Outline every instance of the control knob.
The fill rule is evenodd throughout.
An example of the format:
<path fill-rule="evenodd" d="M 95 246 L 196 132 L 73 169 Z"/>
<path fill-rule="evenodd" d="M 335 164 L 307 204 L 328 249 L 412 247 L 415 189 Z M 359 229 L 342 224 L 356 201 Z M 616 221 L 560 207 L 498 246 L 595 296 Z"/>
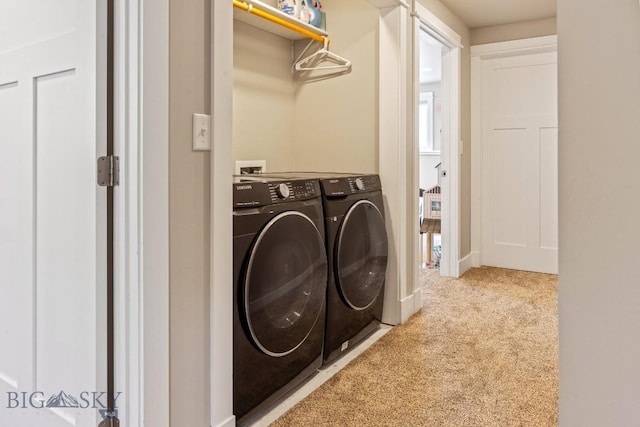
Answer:
<path fill-rule="evenodd" d="M 276 193 L 281 199 L 285 199 L 289 197 L 290 193 L 289 187 L 284 183 L 280 183 L 276 188 Z"/>
<path fill-rule="evenodd" d="M 362 178 L 356 178 L 355 181 L 355 186 L 358 191 L 362 191 L 365 187 L 365 186 L 364 182 Z"/>

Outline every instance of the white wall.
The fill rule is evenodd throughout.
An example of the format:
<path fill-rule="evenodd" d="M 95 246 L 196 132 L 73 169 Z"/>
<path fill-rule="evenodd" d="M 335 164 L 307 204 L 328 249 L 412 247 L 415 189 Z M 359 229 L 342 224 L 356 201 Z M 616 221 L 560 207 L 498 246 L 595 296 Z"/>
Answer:
<path fill-rule="evenodd" d="M 233 160 L 267 160 L 267 171 L 294 170 L 294 130 L 296 126 L 295 95 L 295 84 L 291 75 L 291 54 L 290 41 L 235 20 L 233 42 L 234 47 L 233 100 Z"/>
<path fill-rule="evenodd" d="M 330 50 L 350 60 L 354 66 L 349 74 L 325 80 L 312 82 L 296 81 L 296 87 L 295 160 L 297 170 L 315 170 L 372 173 L 378 173 L 377 116 L 377 30 L 379 11 L 366 0 L 323 0 L 322 5 L 327 14 L 327 29 L 331 37 Z"/>
<path fill-rule="evenodd" d="M 611 1 L 607 0 L 558 0 L 559 80 L 559 217 L 560 243 L 559 310 L 560 346 L 560 426 L 637 426 L 640 421 L 640 199 L 640 119 L 640 6 L 636 0 Z"/>
<path fill-rule="evenodd" d="M 421 154 L 419 161 L 419 184 L 421 189 L 428 189 L 438 184 L 438 176 L 435 167 L 441 160 L 440 155 L 426 154 Z M 431 83 L 425 83 L 421 84 L 421 92 L 433 92 L 434 97 L 433 101 L 434 109 L 434 115 L 433 124 L 434 128 L 433 135 L 434 141 L 436 146 L 441 146 L 441 142 L 442 115 L 435 112 L 436 105 L 437 105 L 441 98 L 441 82 L 433 82 Z"/>
<path fill-rule="evenodd" d="M 420 88 L 420 92 L 433 92 L 433 125 L 434 129 L 433 132 L 434 146 L 437 149 L 442 146 L 442 113 L 441 82 L 432 82 L 430 83 L 421 83 Z"/>

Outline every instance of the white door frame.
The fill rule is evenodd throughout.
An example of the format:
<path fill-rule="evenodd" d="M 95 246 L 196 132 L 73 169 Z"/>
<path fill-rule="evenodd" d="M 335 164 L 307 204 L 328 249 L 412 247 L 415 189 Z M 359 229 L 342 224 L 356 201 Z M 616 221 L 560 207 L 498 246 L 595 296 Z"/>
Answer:
<path fill-rule="evenodd" d="M 409 173 L 406 169 L 407 127 L 405 122 L 409 105 L 407 101 L 409 64 L 409 34 L 408 25 L 410 10 L 408 4 L 394 2 L 390 8 L 387 3 L 373 4 L 380 8 L 379 27 L 378 83 L 379 123 L 379 173 L 382 185 L 384 200 L 385 220 L 389 242 L 389 254 L 385 282 L 384 297 L 383 322 L 389 324 L 400 324 L 414 312 L 413 294 L 407 288 L 408 277 L 409 272 L 403 262 L 408 256 L 406 252 L 410 245 L 408 244 L 406 194 L 410 190 Z"/>
<path fill-rule="evenodd" d="M 414 119 L 418 117 L 419 93 L 420 89 L 419 74 L 419 60 L 420 56 L 419 41 L 420 31 L 425 31 L 444 45 L 449 50 L 443 55 L 442 70 L 442 91 L 444 99 L 443 124 L 443 132 L 441 153 L 442 169 L 448 175 L 441 178 L 443 199 L 441 216 L 443 233 L 442 238 L 442 256 L 440 270 L 442 276 L 460 277 L 459 246 L 460 226 L 459 222 L 460 190 L 460 116 L 461 48 L 462 50 L 461 37 L 453 30 L 419 3 L 415 2 L 413 17 L 414 39 L 413 92 Z M 413 145 L 414 185 L 414 195 L 418 195 L 419 185 L 419 156 L 418 125 L 413 125 L 414 141 Z M 413 208 L 414 224 L 418 224 L 418 201 L 413 197 Z M 415 255 L 412 260 L 416 279 L 414 283 L 418 283 L 418 267 Z M 414 233 L 414 248 L 418 249 L 418 234 Z"/>
<path fill-rule="evenodd" d="M 139 306 L 134 310 L 140 322 L 138 347 L 140 354 L 139 363 L 140 425 L 168 427 L 170 423 L 169 362 L 169 160 L 169 0 L 128 0 L 133 8 L 138 11 L 139 18 L 128 44 L 131 49 L 138 45 L 139 71 L 137 75 L 130 75 L 130 80 L 138 79 L 138 107 L 136 118 L 139 124 L 139 152 L 138 171 L 140 182 L 140 192 L 138 200 L 141 206 L 140 219 L 140 251 Z"/>
<path fill-rule="evenodd" d="M 483 65 L 485 60 L 530 54 L 553 52 L 557 52 L 557 35 L 548 36 L 471 46 L 471 136 L 472 140 L 471 149 L 471 243 L 472 266 L 477 267 L 483 265 L 482 250 L 482 190 L 483 186 L 482 179 L 483 150 L 484 140 L 483 95 Z"/>
<path fill-rule="evenodd" d="M 211 1 L 211 106 L 212 122 L 211 148 L 210 158 L 211 162 L 210 205 L 211 209 L 210 242 L 210 424 L 213 427 L 235 427 L 235 418 L 233 412 L 233 280 L 232 189 L 232 150 L 233 56 L 233 7 L 231 1 Z"/>
<path fill-rule="evenodd" d="M 418 22 L 451 49 L 442 60 L 450 76 L 447 87 L 443 89 L 451 101 L 449 110 L 445 112 L 451 119 L 445 124 L 450 141 L 459 141 L 460 106 L 460 52 L 462 47 L 460 36 L 436 16 L 414 0 L 411 5 L 401 0 L 368 0 L 371 4 L 380 9 L 379 37 L 379 169 L 385 202 L 385 212 L 389 242 L 389 257 L 385 287 L 383 322 L 391 324 L 402 323 L 421 307 L 417 260 L 419 244 L 418 204 L 419 184 L 418 173 L 419 151 L 414 117 L 417 113 L 414 97 L 418 93 L 415 87 L 414 64 L 418 44 L 415 40 Z M 455 276 L 459 274 L 458 250 L 459 230 L 459 147 L 456 142 L 448 147 L 451 160 L 448 170 L 451 191 L 447 216 L 450 229 L 447 260 L 443 260 L 442 274 Z"/>
<path fill-rule="evenodd" d="M 115 59 L 115 149 L 120 158 L 120 185 L 116 191 L 115 213 L 116 263 L 115 282 L 116 315 L 116 392 L 123 392 L 119 405 L 124 403 L 122 425 L 169 427 L 170 396 L 169 391 L 169 221 L 168 138 L 169 98 L 169 0 L 155 0 L 147 5 L 145 0 L 116 0 Z"/>

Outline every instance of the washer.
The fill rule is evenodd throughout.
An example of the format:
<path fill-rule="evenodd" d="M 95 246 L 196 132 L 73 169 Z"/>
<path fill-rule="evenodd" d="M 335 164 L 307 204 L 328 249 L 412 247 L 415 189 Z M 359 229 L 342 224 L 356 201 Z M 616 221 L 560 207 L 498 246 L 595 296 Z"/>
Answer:
<path fill-rule="evenodd" d="M 316 371 L 322 362 L 328 264 L 325 249 L 321 193 L 318 180 L 308 179 L 287 179 L 249 178 L 242 176 L 233 179 L 234 321 L 234 412 L 240 426 L 248 422 L 256 415 Z"/>
<path fill-rule="evenodd" d="M 379 327 L 382 315 L 385 277 L 388 257 L 388 242 L 384 218 L 383 199 L 379 175 L 305 172 L 275 172 L 266 175 L 276 177 L 318 178 L 322 189 L 329 274 L 327 293 L 327 310 L 325 327 L 324 364 L 328 364 L 373 332 Z"/>

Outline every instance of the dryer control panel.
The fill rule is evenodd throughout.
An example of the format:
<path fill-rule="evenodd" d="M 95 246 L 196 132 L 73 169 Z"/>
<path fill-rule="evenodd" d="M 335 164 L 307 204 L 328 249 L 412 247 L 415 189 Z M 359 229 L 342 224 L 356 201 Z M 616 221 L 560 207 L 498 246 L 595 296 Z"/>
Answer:
<path fill-rule="evenodd" d="M 271 180 L 259 178 L 237 178 L 233 185 L 233 208 L 254 207 L 305 200 L 320 197 L 321 194 L 318 180 Z"/>
<path fill-rule="evenodd" d="M 321 184 L 324 191 L 325 196 L 330 197 L 338 197 L 361 193 L 371 192 L 381 190 L 381 183 L 378 175 L 363 175 L 359 176 L 356 176 L 329 178 L 321 180 Z"/>

